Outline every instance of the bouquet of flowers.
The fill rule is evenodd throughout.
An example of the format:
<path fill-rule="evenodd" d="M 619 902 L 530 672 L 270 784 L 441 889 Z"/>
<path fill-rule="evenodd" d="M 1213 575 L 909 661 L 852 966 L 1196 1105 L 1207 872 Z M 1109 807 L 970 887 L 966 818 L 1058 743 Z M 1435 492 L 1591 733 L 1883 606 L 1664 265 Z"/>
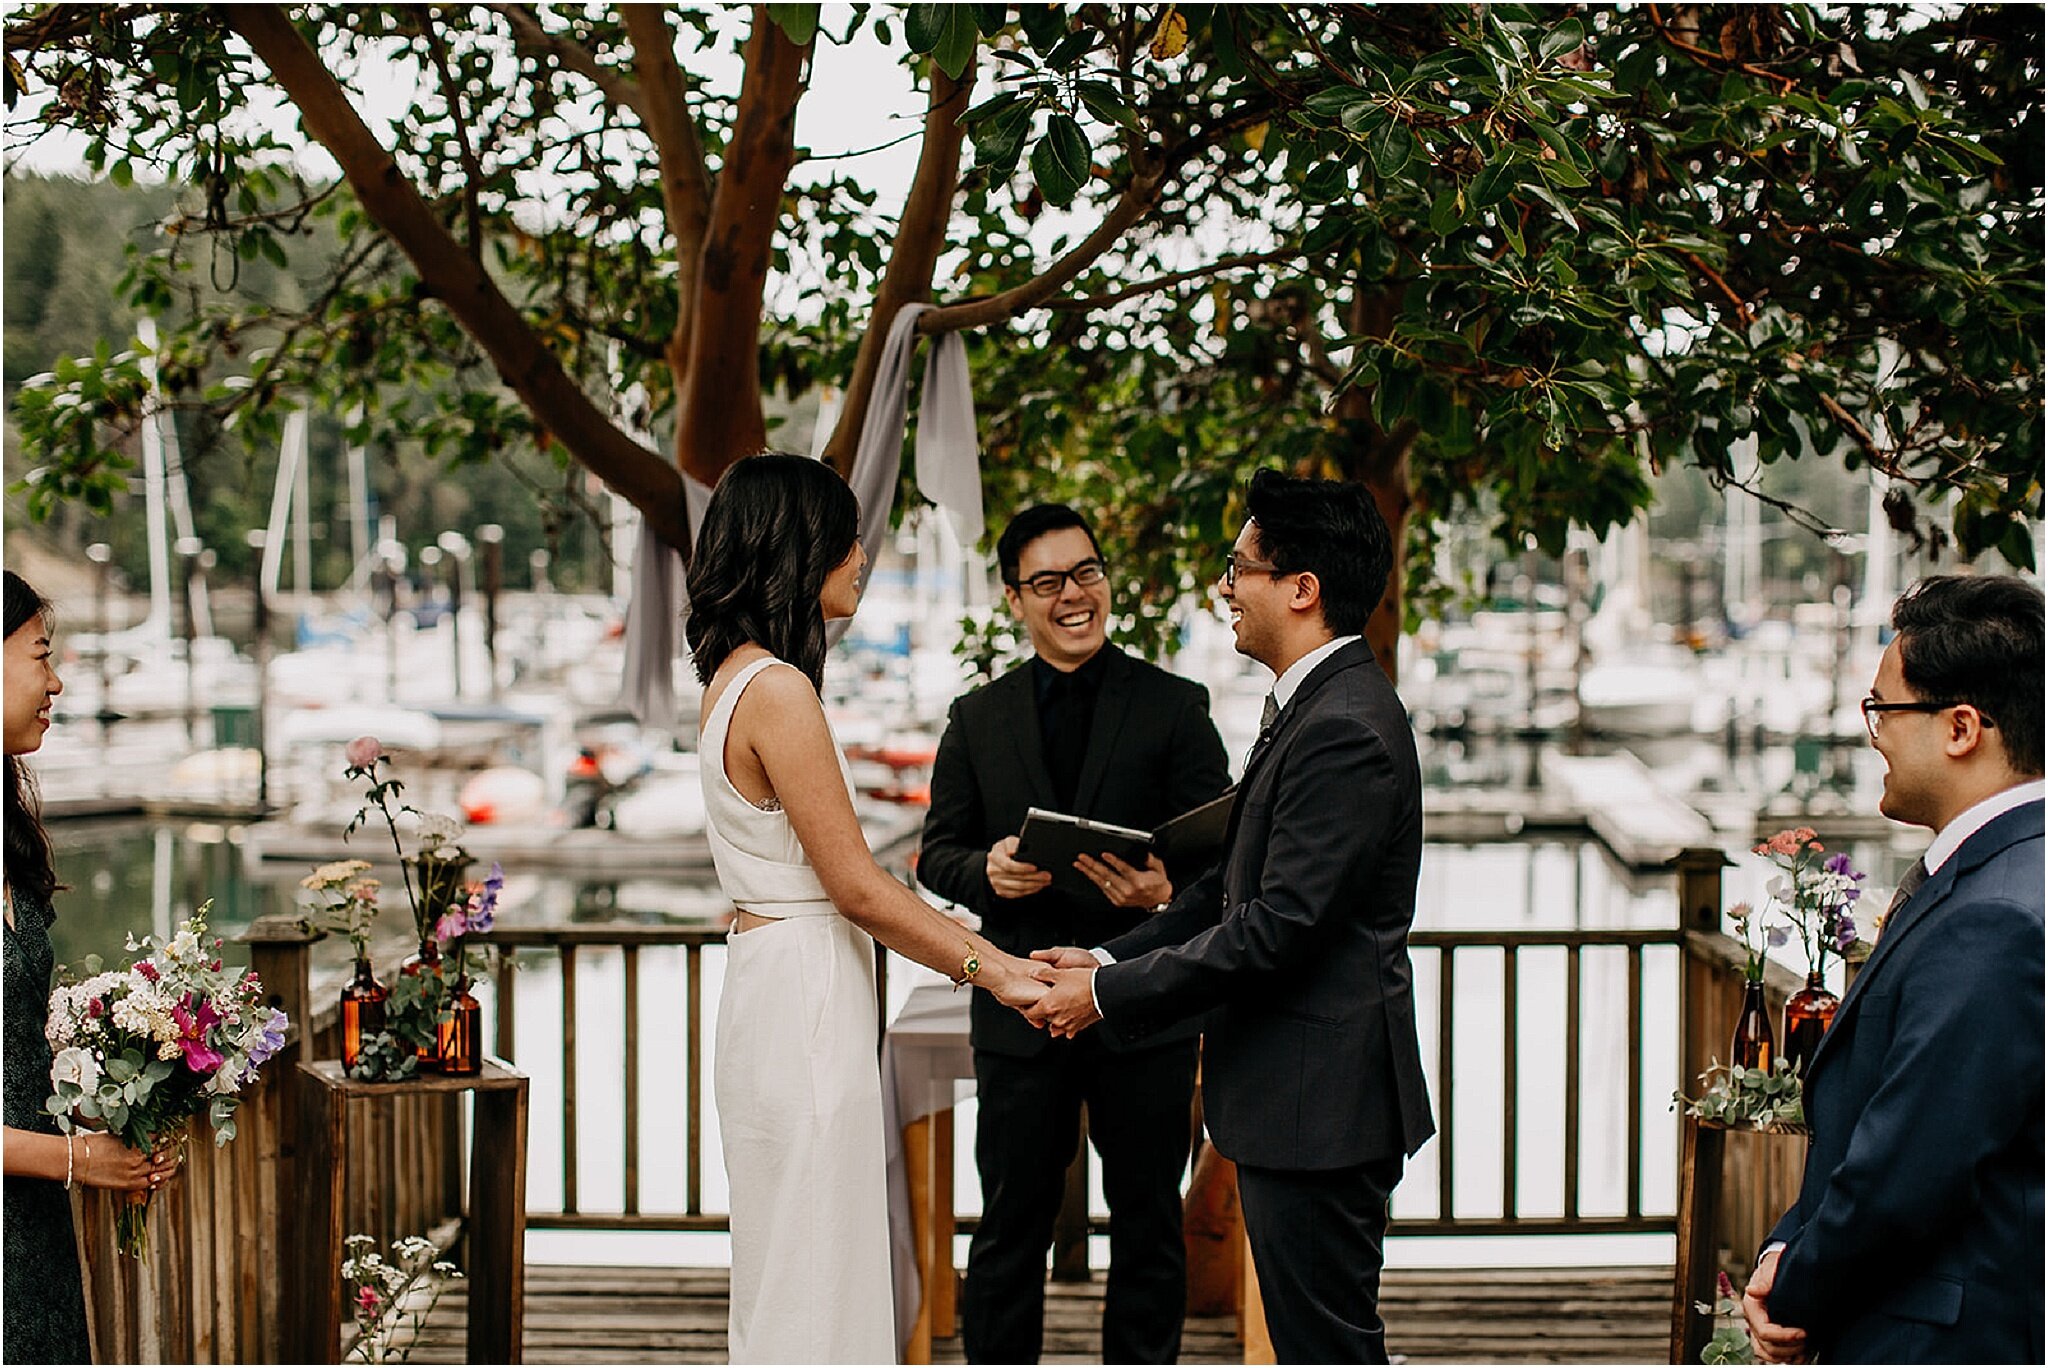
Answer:
<path fill-rule="evenodd" d="M 1854 907 L 1862 895 L 1863 873 L 1855 870 L 1844 852 L 1822 857 L 1825 848 L 1811 827 L 1780 831 L 1755 847 L 1754 852 L 1768 857 L 1782 871 L 1766 884 L 1772 908 L 1780 913 L 1781 926 L 1771 944 L 1782 944 L 1794 931 L 1798 934 L 1810 975 L 1823 974 L 1828 954 L 1846 956 L 1859 939 Z M 1751 978 L 1761 978 L 1761 959 L 1754 958 Z"/>
<path fill-rule="evenodd" d="M 46 1108 L 67 1134 L 87 1124 L 99 1126 L 132 1148 L 146 1152 L 193 1116 L 206 1115 L 219 1146 L 235 1137 L 234 1111 L 261 1064 L 282 1048 L 288 1024 L 286 1014 L 267 1005 L 263 988 L 253 971 L 227 969 L 219 957 L 222 941 L 206 939 L 210 902 L 180 924 L 178 934 L 159 947 L 151 937 L 127 939 L 126 949 L 141 956 L 120 970 L 103 972 L 96 956 L 83 961 L 83 978 L 62 976 L 50 999 L 46 1035 L 55 1053 Z M 140 1259 L 146 1248 L 148 1196 L 131 1196 L 116 1216 L 120 1251 Z"/>
<path fill-rule="evenodd" d="M 435 938 L 444 948 L 453 945 L 453 958 L 458 976 L 466 980 L 471 974 L 472 964 L 466 948 L 468 935 L 487 933 L 494 924 L 496 910 L 504 882 L 502 866 L 494 861 L 489 875 L 484 881 L 466 884 L 462 901 L 449 907 L 436 922 L 433 932 Z M 476 973 L 482 973 L 487 965 L 479 961 L 474 966 Z"/>

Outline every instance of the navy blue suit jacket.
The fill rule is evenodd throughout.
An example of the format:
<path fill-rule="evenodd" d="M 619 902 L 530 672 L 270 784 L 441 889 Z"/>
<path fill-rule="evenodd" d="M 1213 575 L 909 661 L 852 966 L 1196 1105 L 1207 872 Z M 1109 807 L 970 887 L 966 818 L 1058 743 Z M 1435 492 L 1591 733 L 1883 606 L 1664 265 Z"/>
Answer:
<path fill-rule="evenodd" d="M 1412 729 L 1391 684 L 1362 640 L 1339 649 L 1309 674 L 1246 767 L 1223 865 L 1182 892 L 1167 909 L 1105 946 L 1117 959 L 1094 976 L 1105 1032 L 1132 1043 L 1210 1008 L 1202 1061 L 1205 1120 L 1219 1152 L 1236 1162 L 1274 1169 L 1325 1170 L 1412 1154 L 1434 1133 L 1416 1031 L 1408 947 L 1422 843 L 1421 785 Z"/>
<path fill-rule="evenodd" d="M 1807 1329 L 1811 1349 L 1823 1362 L 2043 1362 L 2043 806 L 2037 800 L 2003 814 L 1969 838 L 1892 918 L 1809 1065 L 1803 1094 L 1812 1134 L 1800 1198 L 1770 1236 L 1785 1243 L 1768 1306 L 1774 1321 Z"/>

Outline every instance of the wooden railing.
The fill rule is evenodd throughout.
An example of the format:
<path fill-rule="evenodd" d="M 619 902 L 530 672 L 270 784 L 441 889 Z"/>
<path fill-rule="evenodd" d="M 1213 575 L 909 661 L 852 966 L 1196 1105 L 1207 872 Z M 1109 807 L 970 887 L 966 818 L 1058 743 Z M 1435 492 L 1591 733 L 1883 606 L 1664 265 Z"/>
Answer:
<path fill-rule="evenodd" d="M 1421 1028 L 1434 1035 L 1439 1068 L 1431 1089 L 1438 1119 L 1435 1216 L 1396 1221 L 1396 1233 L 1474 1235 L 1666 1232 L 1676 1218 L 1645 1189 L 1645 957 L 1669 946 L 1678 957 L 1678 1078 L 1686 1088 L 1713 1055 L 1724 1054 L 1741 999 L 1741 950 L 1719 933 L 1721 853 L 1694 850 L 1678 861 L 1680 925 L 1671 929 L 1418 933 L 1412 938 L 1419 976 L 1434 963 L 1437 1011 Z M 706 1208 L 703 1153 L 706 1046 L 704 950 L 724 940 L 723 931 L 703 926 L 593 924 L 536 928 L 502 927 L 488 938 L 510 953 L 493 986 L 497 1054 L 517 1062 L 521 1033 L 512 963 L 554 955 L 560 967 L 561 1019 L 539 1026 L 562 1036 L 561 1153 L 534 1155 L 533 1171 L 560 1164 L 561 1209 L 528 1211 L 531 1228 L 724 1231 L 729 1215 Z M 102 1362 L 277 1362 L 285 1359 L 294 1289 L 285 1275 L 298 1212 L 292 1080 L 299 1060 L 338 1054 L 334 1003 L 314 1000 L 309 978 L 310 938 L 292 917 L 262 919 L 245 935 L 254 968 L 295 1024 L 285 1048 L 253 1086 L 238 1114 L 239 1139 L 216 1150 L 203 1124 L 194 1124 L 183 1177 L 157 1197 L 146 1263 L 113 1256 L 111 1199 L 95 1192 L 80 1199 L 81 1235 L 97 1353 Z M 458 1236 L 462 1199 L 461 1111 L 458 1099 L 394 1098 L 363 1109 L 350 1148 L 376 1158 L 348 1176 L 349 1228 L 384 1239 L 423 1232 L 445 1245 Z M 609 948 L 622 956 L 623 1209 L 589 1211 L 579 1181 L 577 1022 L 580 965 Z M 1626 962 L 1624 1210 L 1609 1215 L 1582 1211 L 1580 1161 L 1587 1133 L 1579 1105 L 1585 959 L 1619 954 Z M 684 1034 L 676 1071 L 683 1094 L 683 1209 L 645 1210 L 640 1129 L 642 957 L 657 947 L 683 954 Z M 1562 1212 L 1523 1214 L 1532 1174 L 1514 1151 L 1524 1099 L 1519 1058 L 1528 1038 L 1522 979 L 1532 955 L 1564 954 Z M 1458 1067 L 1457 981 L 1477 961 L 1494 958 L 1501 962 L 1500 1096 L 1477 1117 L 1445 1083 Z M 1747 1254 L 1796 1191 L 1796 1171 L 1728 1174 L 1727 1188 L 1743 1197 L 1723 1212 L 1716 1246 L 1730 1261 Z M 1461 1217 L 1454 1206 L 1460 1131 L 1484 1123 L 1504 1137 L 1498 1213 Z M 1795 982 L 1775 971 L 1769 982 L 1775 1012 Z"/>

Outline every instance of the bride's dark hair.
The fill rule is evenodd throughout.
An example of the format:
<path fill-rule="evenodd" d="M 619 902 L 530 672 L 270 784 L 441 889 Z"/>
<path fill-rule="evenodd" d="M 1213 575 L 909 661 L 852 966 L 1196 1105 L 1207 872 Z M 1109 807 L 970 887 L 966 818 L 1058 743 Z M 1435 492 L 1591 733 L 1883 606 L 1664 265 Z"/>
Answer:
<path fill-rule="evenodd" d="M 738 461 L 722 476 L 707 506 L 687 573 L 689 611 L 684 630 L 700 682 L 708 683 L 720 664 L 737 648 L 751 641 L 800 669 L 821 689 L 826 640 L 819 594 L 826 579 L 850 554 L 858 534 L 858 501 L 836 471 L 818 460 L 781 453 L 767 453 Z"/>
<path fill-rule="evenodd" d="M 39 899 L 48 899 L 59 887 L 48 835 L 40 820 L 39 800 L 34 780 L 21 756 L 5 756 L 4 779 L 4 862 L 7 884 Z M 4 572 L 4 635 L 9 638 L 35 620 L 48 627 L 53 613 L 48 603 L 19 575 L 10 570 Z"/>

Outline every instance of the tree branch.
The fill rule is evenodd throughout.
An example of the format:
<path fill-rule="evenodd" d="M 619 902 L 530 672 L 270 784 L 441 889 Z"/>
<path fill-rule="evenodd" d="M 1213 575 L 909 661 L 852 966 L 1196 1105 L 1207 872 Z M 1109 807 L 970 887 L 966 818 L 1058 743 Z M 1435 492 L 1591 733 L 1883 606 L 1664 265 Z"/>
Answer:
<path fill-rule="evenodd" d="M 1307 255 L 1300 247 L 1290 247 L 1222 258 L 1203 266 L 1159 276 L 1098 295 L 1070 297 L 1046 301 L 1044 307 L 1050 310 L 1067 311 L 1086 311 L 1114 305 L 1144 294 L 1154 293 L 1190 281 L 1246 267 L 1295 258 Z"/>
<path fill-rule="evenodd" d="M 1269 117 L 1270 106 L 1251 103 L 1159 156 L 1150 166 L 1134 162 L 1132 179 L 1092 233 L 1036 277 L 999 294 L 943 306 L 919 317 L 918 331 L 926 335 L 983 327 L 1009 319 L 1040 306 L 1119 241 L 1127 230 L 1150 213 L 1179 167 L 1233 133 Z"/>
<path fill-rule="evenodd" d="M 1689 57 L 1697 64 L 1708 69 L 1731 68 L 1779 84 L 1781 94 L 1794 89 L 1798 83 L 1792 78 L 1745 62 L 1735 61 L 1696 46 L 1677 37 L 1665 24 L 1658 5 L 1653 3 L 1646 8 L 1652 26 L 1665 43 Z"/>
<path fill-rule="evenodd" d="M 675 546 L 688 544 L 681 480 L 675 469 L 615 427 L 578 387 L 484 270 L 461 249 L 361 119 L 334 78 L 278 5 L 228 6 L 224 19 L 265 64 L 300 113 L 307 132 L 335 157 L 365 209 L 415 265 L 424 284 L 439 298 L 490 358 L 500 377 L 520 396 L 537 420 L 585 466 L 640 509 L 652 527 Z"/>
<path fill-rule="evenodd" d="M 673 34 L 660 6 L 637 3 L 621 5 L 621 14 L 635 50 L 636 68 L 640 75 L 640 119 L 656 148 L 664 202 L 680 268 L 677 279 L 677 322 L 669 344 L 669 361 L 678 374 L 689 356 L 699 264 L 708 228 L 712 190 L 700 136 L 688 111 L 685 87 L 673 51 Z"/>
<path fill-rule="evenodd" d="M 976 58 L 972 58 L 958 80 L 948 77 L 933 60 L 927 63 L 929 82 L 928 102 L 918 163 L 899 218 L 896 236 L 850 376 L 840 414 L 823 456 L 843 474 L 849 474 L 884 346 L 897 314 L 904 305 L 929 299 L 936 261 L 946 242 L 946 230 L 957 185 L 964 132 L 960 122 L 976 77 Z"/>
<path fill-rule="evenodd" d="M 647 122 L 639 86 L 618 70 L 601 65 L 591 51 L 565 34 L 554 33 L 544 28 L 531 5 L 507 3 L 492 5 L 492 9 L 504 16 L 512 28 L 516 45 L 546 52 L 554 56 L 562 67 L 588 79 L 614 104 L 632 111 L 645 126 Z"/>
<path fill-rule="evenodd" d="M 460 92 L 447 59 L 446 47 L 432 12 L 423 4 L 414 7 L 421 30 L 428 44 L 431 58 L 438 73 L 454 127 L 460 158 L 464 168 L 465 182 L 462 194 L 468 249 L 473 260 L 482 263 L 483 236 L 477 194 L 483 178 L 482 167 L 476 155 L 460 97 Z"/>

